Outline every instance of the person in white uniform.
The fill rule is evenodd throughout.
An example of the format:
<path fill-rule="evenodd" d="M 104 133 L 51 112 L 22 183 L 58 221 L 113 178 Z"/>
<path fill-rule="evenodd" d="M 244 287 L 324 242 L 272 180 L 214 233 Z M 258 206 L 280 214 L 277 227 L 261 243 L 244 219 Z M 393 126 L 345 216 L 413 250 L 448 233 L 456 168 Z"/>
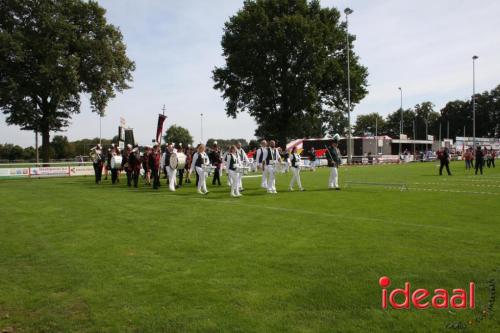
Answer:
<path fill-rule="evenodd" d="M 296 182 L 300 191 L 304 191 L 304 189 L 301 182 L 300 174 L 301 162 L 302 164 L 301 158 L 299 154 L 297 154 L 297 150 L 296 147 L 293 147 L 290 153 L 288 161 L 292 174 L 292 178 L 289 186 L 289 190 L 292 191 L 295 183 Z"/>
<path fill-rule="evenodd" d="M 264 170 L 266 174 L 267 180 L 267 192 L 269 193 L 276 194 L 277 192 L 276 188 L 275 181 L 276 166 L 281 162 L 281 158 L 279 153 L 274 140 L 270 140 L 270 147 L 267 148 L 267 152 L 265 160 L 265 165 Z"/>
<path fill-rule="evenodd" d="M 170 167 L 170 160 L 168 157 L 168 161 L 166 158 L 165 163 L 168 177 L 169 185 L 169 190 L 171 191 L 175 191 L 176 189 L 176 178 L 177 170 Z M 174 148 L 174 144 L 170 144 L 167 146 L 168 154 L 165 155 L 168 156 L 173 156 L 171 155 L 175 153 L 178 151 Z"/>
<path fill-rule="evenodd" d="M 197 152 L 193 156 L 193 160 L 191 166 L 190 173 L 195 169 L 199 177 L 199 181 L 198 183 L 197 190 L 199 194 L 205 194 L 209 193 L 207 189 L 206 183 L 207 173 L 205 168 L 210 164 L 208 156 L 205 151 L 205 145 L 201 143 L 198 147 Z"/>
<path fill-rule="evenodd" d="M 267 189 L 267 177 L 266 173 L 264 169 L 264 163 L 267 157 L 267 141 L 262 139 L 261 143 L 261 147 L 258 148 L 256 154 L 255 160 L 256 162 L 257 170 L 262 170 L 262 176 L 261 187 L 265 189 Z"/>
<path fill-rule="evenodd" d="M 228 175 L 231 179 L 231 190 L 230 195 L 233 197 L 239 197 L 241 196 L 239 188 L 240 174 L 237 169 L 240 161 L 238 155 L 236 146 L 232 145 L 230 148 L 225 160 L 226 167 L 227 169 Z"/>
<path fill-rule="evenodd" d="M 239 165 L 245 167 L 249 165 L 249 161 L 248 157 L 246 153 L 242 147 L 242 144 L 239 142 L 237 142 L 236 147 L 236 151 L 239 161 Z M 243 185 L 242 182 L 243 174 L 239 173 L 239 182 L 238 187 L 239 185 L 239 191 L 244 191 Z"/>

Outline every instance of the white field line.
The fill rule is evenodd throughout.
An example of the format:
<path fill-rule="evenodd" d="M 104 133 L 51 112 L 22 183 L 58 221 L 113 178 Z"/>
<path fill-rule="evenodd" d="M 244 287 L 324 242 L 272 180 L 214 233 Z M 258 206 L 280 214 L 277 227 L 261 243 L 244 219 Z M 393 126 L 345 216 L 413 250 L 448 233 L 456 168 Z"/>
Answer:
<path fill-rule="evenodd" d="M 500 193 L 491 192 L 477 191 L 469 191 L 459 190 L 439 189 L 420 188 L 416 187 L 408 187 L 408 190 L 424 191 L 431 192 L 440 192 L 459 193 L 470 194 L 489 195 L 498 196 Z"/>
<path fill-rule="evenodd" d="M 419 185 L 443 185 L 462 186 L 466 186 L 483 187 L 487 187 L 500 188 L 500 185 L 492 184 L 467 184 L 469 185 L 464 184 L 460 184 L 448 182 L 416 182 L 410 184 Z"/>
<path fill-rule="evenodd" d="M 453 180 L 448 180 L 451 182 L 455 181 L 466 182 L 491 182 L 500 183 L 500 178 L 492 177 L 486 177 L 478 175 L 479 176 L 468 176 L 464 177 L 467 179 L 458 179 L 454 178 Z M 445 179 L 444 182 L 446 182 Z"/>

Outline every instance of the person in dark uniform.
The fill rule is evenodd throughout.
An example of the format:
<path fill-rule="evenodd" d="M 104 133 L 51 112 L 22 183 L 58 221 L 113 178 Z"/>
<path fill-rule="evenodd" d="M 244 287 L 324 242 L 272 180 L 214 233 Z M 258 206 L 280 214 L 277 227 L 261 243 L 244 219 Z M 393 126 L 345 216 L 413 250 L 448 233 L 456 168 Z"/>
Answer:
<path fill-rule="evenodd" d="M 222 161 L 220 147 L 216 144 L 218 143 L 214 143 L 213 146 L 212 150 L 209 156 L 211 164 L 215 167 L 214 172 L 213 180 L 212 181 L 212 185 L 214 185 L 217 183 L 220 187 L 221 183 L 220 179 L 221 165 Z"/>
<path fill-rule="evenodd" d="M 190 144 L 188 147 L 185 153 L 186 157 L 185 172 L 186 176 L 185 183 L 191 183 L 190 175 L 191 177 L 191 175 L 189 171 L 191 167 L 191 165 L 193 154 Z"/>
<path fill-rule="evenodd" d="M 475 159 L 476 159 L 475 170 L 475 174 L 477 175 L 479 169 L 481 176 L 483 173 L 484 155 L 482 150 L 480 146 L 478 146 L 476 150 Z"/>
<path fill-rule="evenodd" d="M 153 149 L 152 151 L 149 155 L 149 166 L 151 170 L 153 179 L 153 189 L 158 189 L 160 186 L 160 165 L 161 153 L 158 142 L 153 145 Z"/>
<path fill-rule="evenodd" d="M 450 156 L 448 147 L 443 149 L 442 151 L 441 149 L 439 153 L 438 151 L 438 157 L 440 161 L 440 165 L 439 174 L 441 177 L 443 168 L 446 167 L 447 174 L 451 177 L 451 173 L 449 167 Z"/>
<path fill-rule="evenodd" d="M 317 162 L 315 161 L 317 160 L 316 153 L 314 147 L 312 147 L 310 151 L 308 153 L 309 159 L 310 161 L 311 171 L 315 171 L 316 165 Z"/>
<path fill-rule="evenodd" d="M 335 136 L 332 141 L 329 147 L 327 148 L 326 155 L 328 166 L 330 169 L 329 183 L 328 187 L 331 189 L 340 190 L 338 182 L 338 168 L 341 164 L 341 158 L 340 152 L 338 148 L 338 137 Z"/>
<path fill-rule="evenodd" d="M 134 148 L 129 155 L 128 168 L 128 172 L 130 173 L 130 177 L 133 182 L 134 187 L 137 188 L 138 186 L 139 174 L 140 176 L 141 162 L 139 148 L 138 146 L 134 147 Z"/>
<path fill-rule="evenodd" d="M 127 178 L 127 186 L 131 187 L 131 172 L 129 168 L 129 160 L 132 149 L 132 146 L 129 144 L 127 144 L 127 146 L 122 156 L 122 170 L 125 170 Z"/>
<path fill-rule="evenodd" d="M 369 166 L 370 165 L 374 164 L 373 163 L 373 156 L 371 152 L 368 152 L 367 157 Z"/>
<path fill-rule="evenodd" d="M 145 176 L 145 180 L 147 185 L 151 185 L 151 169 L 149 165 L 149 156 L 151 153 L 152 147 L 150 146 L 146 146 L 145 151 L 141 159 L 142 166 L 144 170 Z"/>
<path fill-rule="evenodd" d="M 111 164 L 112 152 L 114 149 L 114 144 L 112 144 L 111 148 L 108 148 L 105 158 L 106 158 L 106 161 L 104 165 L 105 167 L 105 176 L 104 180 L 107 180 L 108 178 L 108 174 L 111 169 Z"/>
<path fill-rule="evenodd" d="M 91 155 L 90 153 L 93 162 L 93 166 L 95 174 L 95 182 L 96 184 L 100 184 L 102 176 L 102 172 L 104 161 L 104 157 L 102 152 L 102 148 L 100 144 L 97 144 L 97 146 L 91 149 Z"/>

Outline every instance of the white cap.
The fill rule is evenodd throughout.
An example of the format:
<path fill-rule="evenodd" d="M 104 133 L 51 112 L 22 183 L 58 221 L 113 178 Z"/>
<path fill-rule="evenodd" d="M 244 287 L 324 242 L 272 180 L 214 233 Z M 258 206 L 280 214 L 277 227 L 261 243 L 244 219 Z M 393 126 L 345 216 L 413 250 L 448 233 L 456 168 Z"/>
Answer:
<path fill-rule="evenodd" d="M 131 144 L 127 144 L 127 148 L 132 148 L 132 145 Z"/>

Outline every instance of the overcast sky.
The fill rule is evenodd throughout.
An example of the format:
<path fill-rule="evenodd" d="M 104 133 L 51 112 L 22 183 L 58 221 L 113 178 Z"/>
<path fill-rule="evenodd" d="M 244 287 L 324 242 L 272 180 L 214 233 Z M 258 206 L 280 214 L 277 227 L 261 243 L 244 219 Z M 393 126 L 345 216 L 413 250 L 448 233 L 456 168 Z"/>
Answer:
<path fill-rule="evenodd" d="M 342 11 L 347 6 L 354 10 L 349 20 L 351 32 L 357 36 L 355 51 L 369 70 L 369 94 L 354 110 L 354 116 L 377 111 L 384 115 L 399 108 L 399 86 L 403 87 L 403 103 L 405 108 L 427 100 L 432 101 L 438 111 L 449 100 L 468 98 L 472 92 L 472 56 L 477 53 L 476 80 L 477 91 L 489 90 L 500 83 L 500 0 L 469 1 L 459 0 L 381 1 L 332 1 L 322 0 L 322 6 L 334 6 Z M 108 21 L 120 27 L 127 45 L 129 57 L 135 61 L 137 68 L 134 74 L 133 88 L 119 95 L 109 103 L 106 117 L 102 118 L 102 137 L 111 138 L 116 134 L 120 116 L 125 118 L 128 125 L 134 129 L 136 140 L 145 145 L 154 137 L 157 115 L 165 103 L 168 117 L 166 125 L 176 124 L 188 128 L 198 143 L 201 134 L 200 113 L 204 113 L 203 138 L 254 138 L 255 123 L 249 116 L 241 114 L 236 120 L 225 117 L 224 104 L 218 91 L 212 89 L 211 70 L 222 63 L 220 42 L 224 22 L 242 6 L 243 0 L 141 0 L 100 0 L 100 4 L 106 8 Z M 70 140 L 100 136 L 98 115 L 90 112 L 88 101 L 84 98 L 81 113 L 73 117 L 72 124 L 62 134 L 68 136 Z M 34 144 L 34 134 L 5 124 L 5 116 L 0 115 L 0 141 L 27 146 Z"/>

